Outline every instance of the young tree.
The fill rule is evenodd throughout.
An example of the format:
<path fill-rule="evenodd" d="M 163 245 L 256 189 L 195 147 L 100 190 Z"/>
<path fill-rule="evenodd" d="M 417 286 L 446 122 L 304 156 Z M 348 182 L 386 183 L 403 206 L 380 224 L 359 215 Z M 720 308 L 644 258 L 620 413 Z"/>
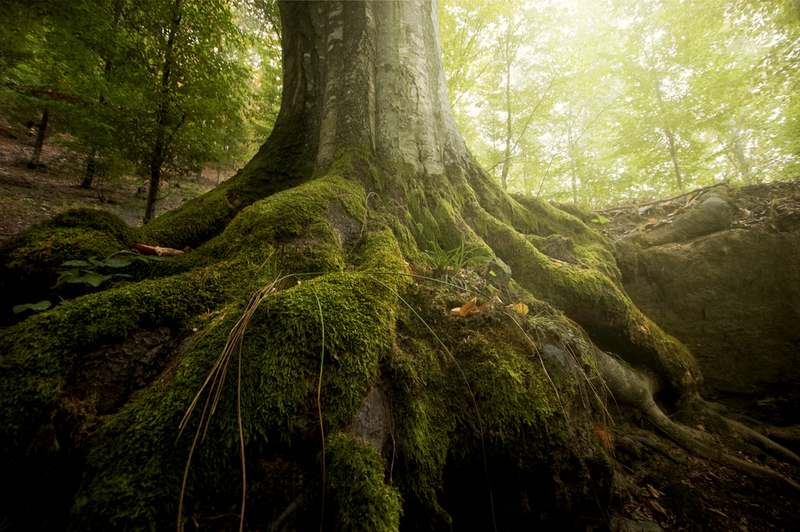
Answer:
<path fill-rule="evenodd" d="M 25 478 L 25 458 L 50 447 L 48 422 L 69 405 L 74 379 L 107 355 L 110 343 L 123 342 L 122 352 L 141 353 L 132 347 L 143 334 L 173 353 L 168 369 L 136 395 L 102 403 L 93 382 L 86 400 L 109 415 L 95 425 L 80 425 L 96 434 L 80 444 L 88 450 L 86 471 L 69 518 L 73 529 L 182 529 L 187 515 L 200 526 L 239 506 L 238 529 L 276 527 L 358 530 L 441 529 L 457 524 L 480 531 L 538 524 L 570 528 L 599 516 L 611 495 L 613 470 L 591 427 L 604 417 L 600 397 L 606 384 L 620 402 L 631 404 L 687 447 L 694 441 L 653 402 L 657 386 L 664 409 L 693 404 L 701 376 L 692 354 L 638 311 L 623 293 L 608 243 L 576 219 L 538 200 L 510 198 L 479 166 L 465 146 L 449 107 L 439 47 L 436 2 L 359 2 L 280 2 L 284 79 L 281 110 L 270 138 L 242 171 L 199 200 L 154 220 L 135 234 L 136 239 L 174 248 L 190 245 L 198 250 L 155 269 L 160 278 L 127 284 L 70 301 L 1 332 L 0 343 L 4 353 L 0 400 L 2 459 L 15 478 Z M 484 278 L 458 271 L 473 249 L 494 258 Z M 422 249 L 454 250 L 438 262 L 445 279 L 426 276 Z M 560 267 L 538 249 L 559 239 L 576 265 Z M 461 289 L 477 292 L 485 305 L 464 302 Z M 168 346 L 165 326 L 187 340 Z M 617 353 L 625 363 L 601 351 L 593 342 Z M 132 238 L 119 228 L 107 238 Z M 104 227 L 97 219 L 80 227 Z"/>

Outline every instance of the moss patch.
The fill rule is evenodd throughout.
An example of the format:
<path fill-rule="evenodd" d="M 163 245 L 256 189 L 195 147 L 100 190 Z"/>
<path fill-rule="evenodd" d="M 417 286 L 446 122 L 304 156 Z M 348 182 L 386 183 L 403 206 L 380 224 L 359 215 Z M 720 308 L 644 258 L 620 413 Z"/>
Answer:
<path fill-rule="evenodd" d="M 389 532 L 399 531 L 402 512 L 402 500 L 397 490 L 387 485 L 384 480 L 386 465 L 385 461 L 368 443 L 359 440 L 348 434 L 338 433 L 328 438 L 326 450 L 329 465 L 327 485 L 328 492 L 334 502 L 331 509 L 333 514 L 334 530 L 341 531 Z"/>

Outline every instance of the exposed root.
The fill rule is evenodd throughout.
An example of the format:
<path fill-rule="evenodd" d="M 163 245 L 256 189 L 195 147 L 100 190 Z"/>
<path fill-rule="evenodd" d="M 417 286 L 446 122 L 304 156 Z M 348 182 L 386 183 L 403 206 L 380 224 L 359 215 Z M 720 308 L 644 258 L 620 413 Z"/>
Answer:
<path fill-rule="evenodd" d="M 630 405 L 640 410 L 655 426 L 685 449 L 710 460 L 734 467 L 752 476 L 782 484 L 800 492 L 800 484 L 781 474 L 765 467 L 737 458 L 724 452 L 712 442 L 702 442 L 708 435 L 676 423 L 667 417 L 654 401 L 654 384 L 623 362 L 595 348 L 595 354 L 598 370 L 616 400 Z"/>
<path fill-rule="evenodd" d="M 661 443 L 654 438 L 646 435 L 629 435 L 628 438 L 633 441 L 646 446 L 658 452 L 667 458 L 681 465 L 687 465 L 688 462 L 671 451 Z"/>
<path fill-rule="evenodd" d="M 745 441 L 758 447 L 774 457 L 775 458 L 794 465 L 800 467 L 800 457 L 790 450 L 772 440 L 766 436 L 752 429 L 741 423 L 723 416 L 712 404 L 698 397 L 694 403 L 701 408 L 702 412 L 715 418 L 725 423 L 730 431 L 741 438 Z"/>

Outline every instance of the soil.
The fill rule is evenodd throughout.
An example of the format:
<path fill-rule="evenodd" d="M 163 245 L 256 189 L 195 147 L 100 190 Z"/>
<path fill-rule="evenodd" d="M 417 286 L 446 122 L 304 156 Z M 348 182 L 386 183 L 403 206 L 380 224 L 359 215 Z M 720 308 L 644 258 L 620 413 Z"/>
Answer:
<path fill-rule="evenodd" d="M 40 167 L 30 170 L 27 165 L 31 155 L 36 132 L 12 127 L 0 117 L 0 244 L 15 234 L 57 214 L 72 208 L 87 207 L 110 211 L 134 228 L 141 225 L 145 209 L 146 177 L 131 175 L 123 175 L 110 180 L 97 176 L 91 189 L 80 188 L 86 160 L 58 144 L 58 140 L 46 139 L 42 152 Z M 156 204 L 156 216 L 200 195 L 214 187 L 217 181 L 217 169 L 206 168 L 200 177 L 163 183 L 161 193 L 163 199 Z M 223 172 L 220 176 L 220 182 L 230 176 L 233 172 Z"/>
<path fill-rule="evenodd" d="M 797 492 L 750 477 L 734 469 L 690 455 L 669 440 L 650 431 L 634 428 L 646 424 L 634 414 L 616 411 L 614 415 L 616 427 L 607 429 L 607 450 L 613 455 L 619 482 L 619 496 L 608 518 L 611 527 L 601 524 L 595 530 L 648 531 L 792 531 L 800 521 L 800 499 Z M 108 210 L 132 226 L 140 225 L 145 206 L 143 195 L 136 192 L 145 185 L 145 178 L 137 176 L 123 176 L 90 189 L 80 188 L 83 160 L 53 142 L 47 142 L 43 150 L 41 167 L 31 170 L 26 167 L 34 139 L 33 133 L 14 130 L 0 121 L 0 244 L 13 235 L 70 208 L 87 207 Z M 777 215 L 795 216 L 800 208 L 797 184 L 783 185 L 765 185 L 732 193 L 740 195 L 742 208 L 735 223 L 743 226 L 760 225 L 769 230 L 779 231 Z M 602 214 L 611 221 L 598 228 L 613 240 L 668 220 L 683 208 L 687 208 L 696 197 L 690 195 L 648 206 L 619 207 Z M 800 482 L 799 471 L 729 438 L 710 423 L 707 428 L 694 419 L 693 423 L 720 446 L 728 447 L 736 456 L 767 465 Z M 213 188 L 217 180 L 217 170 L 208 168 L 199 180 L 186 180 L 164 187 L 170 192 L 158 205 L 157 213 L 162 213 Z"/>

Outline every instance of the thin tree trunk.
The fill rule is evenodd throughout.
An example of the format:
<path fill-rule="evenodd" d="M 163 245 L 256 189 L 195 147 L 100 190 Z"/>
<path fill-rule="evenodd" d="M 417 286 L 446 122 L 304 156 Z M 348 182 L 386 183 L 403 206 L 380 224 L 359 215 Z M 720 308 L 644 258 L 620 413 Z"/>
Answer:
<path fill-rule="evenodd" d="M 93 146 L 90 149 L 83 181 L 80 186 L 87 189 L 91 188 L 92 182 L 96 172 L 97 160 L 99 158 L 100 150 Z M 116 31 L 125 2 L 125 0 L 117 0 L 114 6 L 114 22 L 113 27 Z M 113 66 L 111 59 L 108 59 L 105 64 L 104 71 L 104 77 L 107 82 Z M 101 92 L 99 98 L 99 102 L 101 106 L 105 103 L 104 96 Z"/>
<path fill-rule="evenodd" d="M 510 44 L 507 39 L 506 45 L 507 49 L 506 74 L 506 85 L 505 89 L 506 103 L 506 134 L 504 159 L 501 178 L 501 185 L 503 190 L 507 190 L 508 183 L 507 182 L 510 166 L 512 135 L 512 114 L 511 91 L 511 80 L 510 82 L 511 71 Z"/>
<path fill-rule="evenodd" d="M 663 123 L 662 130 L 667 138 L 670 155 L 674 168 L 677 184 L 680 191 L 683 191 L 683 183 L 677 151 L 674 134 L 668 120 L 666 105 L 664 101 L 659 79 L 653 74 L 653 79 L 656 97 L 659 107 L 663 116 Z"/>
<path fill-rule="evenodd" d="M 99 150 L 92 148 L 87 159 L 87 163 L 84 175 L 84 178 L 80 186 L 82 188 L 89 189 L 91 187 L 96 170 L 97 159 L 99 156 Z"/>
<path fill-rule="evenodd" d="M 739 170 L 745 185 L 752 185 L 752 180 L 750 175 L 751 167 L 751 163 L 744 153 L 744 148 L 741 135 L 741 127 L 746 117 L 744 112 L 742 113 L 733 128 L 731 134 L 731 138 L 735 156 L 739 165 Z"/>
<path fill-rule="evenodd" d="M 663 130 L 667 138 L 670 152 L 671 159 L 673 164 L 677 182 L 680 192 L 684 189 L 678 157 L 675 142 L 674 135 L 670 128 L 665 126 Z"/>
<path fill-rule="evenodd" d="M 166 45 L 164 66 L 162 72 L 162 92 L 159 103 L 156 118 L 156 138 L 150 160 L 150 174 L 149 187 L 143 223 L 149 223 L 155 216 L 155 206 L 158 196 L 161 178 L 161 171 L 165 161 L 166 147 L 166 128 L 168 120 L 169 104 L 169 87 L 171 71 L 173 64 L 174 41 L 181 21 L 181 11 L 180 0 L 176 0 L 173 9 L 173 18 Z"/>
<path fill-rule="evenodd" d="M 45 137 L 49 116 L 49 109 L 45 107 L 42 114 L 42 119 L 38 127 L 38 132 L 36 141 L 31 159 L 28 164 L 28 168 L 33 169 L 37 168 L 39 166 L 40 162 L 41 153 Z"/>

